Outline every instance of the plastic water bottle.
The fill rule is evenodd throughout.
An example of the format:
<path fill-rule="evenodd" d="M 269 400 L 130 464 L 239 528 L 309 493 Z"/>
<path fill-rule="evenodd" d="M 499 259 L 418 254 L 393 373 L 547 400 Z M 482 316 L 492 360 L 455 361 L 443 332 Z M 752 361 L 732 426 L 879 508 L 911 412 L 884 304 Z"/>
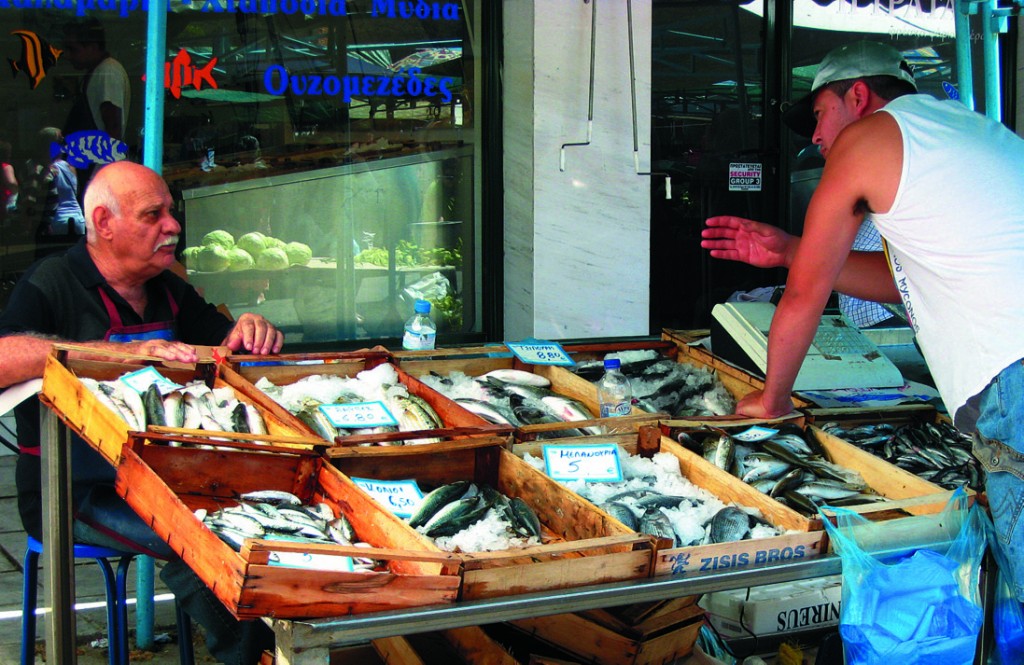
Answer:
<path fill-rule="evenodd" d="M 600 408 L 600 414 L 601 418 L 630 415 L 632 402 L 632 391 L 628 380 L 620 369 L 620 360 L 616 358 L 604 359 L 605 374 L 599 381 L 597 385 Z"/>
<path fill-rule="evenodd" d="M 436 326 L 430 316 L 431 305 L 429 301 L 418 299 L 415 303 L 413 316 L 406 321 L 404 330 L 403 343 L 403 350 L 429 350 L 435 348 L 436 332 Z"/>

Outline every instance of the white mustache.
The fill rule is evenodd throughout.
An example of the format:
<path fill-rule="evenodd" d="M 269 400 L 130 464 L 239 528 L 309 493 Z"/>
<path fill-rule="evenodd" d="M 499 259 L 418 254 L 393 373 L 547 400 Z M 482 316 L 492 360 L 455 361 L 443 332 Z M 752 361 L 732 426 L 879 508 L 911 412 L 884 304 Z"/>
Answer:
<path fill-rule="evenodd" d="M 176 246 L 180 237 L 176 235 L 170 237 L 156 246 L 152 252 L 155 253 L 165 246 Z"/>

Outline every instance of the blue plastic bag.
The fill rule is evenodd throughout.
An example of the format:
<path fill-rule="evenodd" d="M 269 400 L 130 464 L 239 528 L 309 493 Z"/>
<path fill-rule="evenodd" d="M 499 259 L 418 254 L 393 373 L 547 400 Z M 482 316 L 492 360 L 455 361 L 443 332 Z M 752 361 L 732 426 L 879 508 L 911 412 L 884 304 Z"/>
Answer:
<path fill-rule="evenodd" d="M 881 562 L 857 543 L 857 534 L 866 542 L 886 542 L 870 531 L 893 532 L 894 522 L 871 522 L 847 509 L 826 507 L 821 514 L 826 530 L 842 560 L 843 591 L 840 618 L 840 634 L 843 640 L 846 665 L 969 665 L 973 662 L 978 635 L 984 619 L 979 590 L 980 564 L 986 548 L 987 531 L 985 514 L 976 505 L 968 508 L 966 493 L 962 489 L 955 491 L 941 517 L 942 523 L 950 526 L 952 541 L 946 552 L 918 550 L 897 560 Z M 837 525 L 832 526 L 824 510 L 835 512 Z M 887 540 L 891 543 L 900 536 L 895 535 Z"/>

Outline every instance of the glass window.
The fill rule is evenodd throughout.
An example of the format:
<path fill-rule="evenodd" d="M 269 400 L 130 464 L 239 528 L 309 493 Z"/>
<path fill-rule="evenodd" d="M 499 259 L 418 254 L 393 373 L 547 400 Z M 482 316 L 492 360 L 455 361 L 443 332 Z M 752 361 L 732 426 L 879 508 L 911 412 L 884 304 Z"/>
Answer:
<path fill-rule="evenodd" d="M 480 2 L 369 0 L 168 0 L 164 80 L 163 169 L 184 228 L 181 250 L 188 277 L 213 302 L 226 304 L 233 315 L 257 310 L 286 329 L 289 343 L 317 344 L 342 340 L 398 338 L 417 298 L 430 299 L 440 335 L 482 333 L 480 269 L 480 145 L 478 36 L 472 29 L 480 14 Z M 50 141 L 37 135 L 43 127 L 63 128 L 68 143 L 97 113 L 77 103 L 84 85 L 127 86 L 120 136 L 109 155 L 86 151 L 85 160 L 102 161 L 121 149 L 129 159 L 142 161 L 147 12 L 127 1 L 62 10 L 60 1 L 0 10 L 5 55 L 19 64 L 15 77 L 0 80 L 0 110 L 15 169 L 28 183 L 32 169 L 48 159 Z M 67 225 L 56 225 L 35 195 L 22 197 L 15 213 L 4 215 L 0 275 L 13 278 L 34 256 L 68 245 Z M 90 29 L 106 38 L 101 48 L 123 66 L 127 82 L 110 82 L 102 67 L 96 70 Z M 78 168 L 80 179 L 87 179 L 89 168 Z"/>

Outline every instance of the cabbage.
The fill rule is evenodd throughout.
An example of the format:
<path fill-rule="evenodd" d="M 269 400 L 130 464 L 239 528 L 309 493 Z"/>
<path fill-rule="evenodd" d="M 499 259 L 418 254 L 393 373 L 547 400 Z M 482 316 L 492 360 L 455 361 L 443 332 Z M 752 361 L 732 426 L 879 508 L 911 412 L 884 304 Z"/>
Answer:
<path fill-rule="evenodd" d="M 265 236 L 264 242 L 266 248 L 278 248 L 283 249 L 286 243 L 284 241 L 274 237 L 269 236 Z"/>
<path fill-rule="evenodd" d="M 252 256 L 257 256 L 263 249 L 267 247 L 266 242 L 266 238 L 261 232 L 250 232 L 241 236 L 237 241 L 236 246 L 246 251 Z"/>
<path fill-rule="evenodd" d="M 287 255 L 283 249 L 273 247 L 262 250 L 256 258 L 256 267 L 261 270 L 282 270 L 288 268 L 289 264 Z"/>
<path fill-rule="evenodd" d="M 244 249 L 235 246 L 234 248 L 227 250 L 230 262 L 228 268 L 229 271 L 239 271 L 252 269 L 256 266 L 252 255 Z"/>
<path fill-rule="evenodd" d="M 181 259 L 184 264 L 192 269 L 196 269 L 197 257 L 202 248 L 200 247 L 187 247 L 182 252 Z"/>
<path fill-rule="evenodd" d="M 222 230 L 216 230 L 206 234 L 202 241 L 202 245 L 207 246 L 218 245 L 226 249 L 228 249 L 234 246 L 234 238 L 229 232 Z"/>
<path fill-rule="evenodd" d="M 207 246 L 201 248 L 197 255 L 197 265 L 199 271 L 206 272 L 219 272 L 227 269 L 231 261 L 228 250 L 221 246 L 216 244 Z"/>
<path fill-rule="evenodd" d="M 285 245 L 284 249 L 290 265 L 307 265 L 312 257 L 312 250 L 308 245 L 298 242 L 290 242 Z"/>

